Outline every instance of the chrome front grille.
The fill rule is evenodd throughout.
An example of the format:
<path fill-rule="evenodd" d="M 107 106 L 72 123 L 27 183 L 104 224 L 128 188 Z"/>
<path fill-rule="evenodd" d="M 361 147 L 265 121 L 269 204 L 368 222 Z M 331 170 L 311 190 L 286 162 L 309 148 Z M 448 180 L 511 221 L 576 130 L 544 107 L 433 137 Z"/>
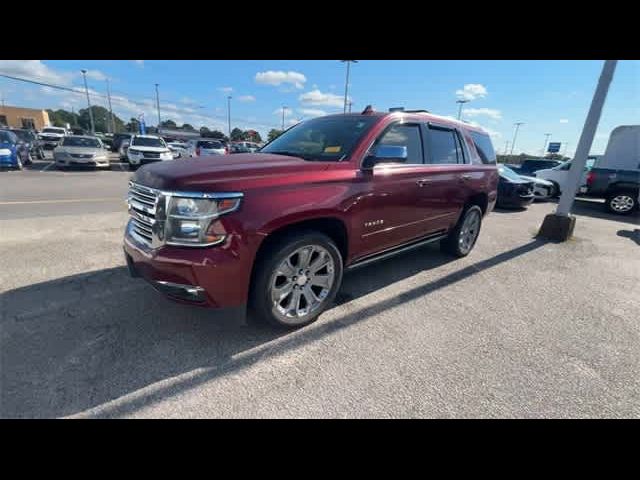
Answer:
<path fill-rule="evenodd" d="M 140 241 L 149 246 L 152 244 L 152 237 L 153 227 L 156 222 L 156 208 L 158 193 L 156 190 L 139 185 L 129 181 L 128 205 L 132 223 L 132 233 Z"/>

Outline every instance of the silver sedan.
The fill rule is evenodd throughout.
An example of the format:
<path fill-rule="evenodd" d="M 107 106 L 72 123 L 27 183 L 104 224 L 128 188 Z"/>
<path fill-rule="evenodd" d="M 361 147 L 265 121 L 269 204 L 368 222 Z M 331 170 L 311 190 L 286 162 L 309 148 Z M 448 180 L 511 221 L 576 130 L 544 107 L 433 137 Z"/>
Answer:
<path fill-rule="evenodd" d="M 54 159 L 56 166 L 60 167 L 83 166 L 88 166 L 104 168 L 109 168 L 110 165 L 107 151 L 99 138 L 90 136 L 68 136 L 63 138 L 59 146 L 54 149 Z"/>

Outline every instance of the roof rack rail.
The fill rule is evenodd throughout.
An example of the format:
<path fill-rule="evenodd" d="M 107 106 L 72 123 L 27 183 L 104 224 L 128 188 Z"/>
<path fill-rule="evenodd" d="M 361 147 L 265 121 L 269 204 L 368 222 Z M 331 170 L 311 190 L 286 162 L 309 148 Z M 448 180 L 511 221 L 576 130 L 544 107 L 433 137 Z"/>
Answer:
<path fill-rule="evenodd" d="M 420 109 L 416 110 L 403 110 L 407 113 L 431 113 L 427 110 L 423 109 Z"/>

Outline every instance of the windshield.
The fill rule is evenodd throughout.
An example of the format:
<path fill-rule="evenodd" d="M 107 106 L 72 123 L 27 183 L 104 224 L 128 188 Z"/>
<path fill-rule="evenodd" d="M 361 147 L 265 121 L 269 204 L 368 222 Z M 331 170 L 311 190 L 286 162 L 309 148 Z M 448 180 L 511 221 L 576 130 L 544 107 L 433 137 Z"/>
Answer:
<path fill-rule="evenodd" d="M 197 143 L 200 148 L 209 149 L 224 149 L 223 145 L 219 142 L 215 141 L 201 141 Z"/>
<path fill-rule="evenodd" d="M 9 143 L 13 144 L 17 142 L 17 138 L 16 138 L 15 134 L 9 131 L 4 131 L 0 130 L 0 143 Z"/>
<path fill-rule="evenodd" d="M 159 138 L 149 137 L 134 137 L 133 142 L 132 140 L 131 146 L 157 147 L 164 147 L 166 146 L 163 140 Z"/>
<path fill-rule="evenodd" d="M 283 133 L 272 142 L 261 149 L 260 153 L 269 153 L 296 156 L 309 160 L 332 161 L 339 161 L 349 155 L 357 143 L 376 121 L 378 117 L 368 116 L 332 116 L 330 117 L 322 117 L 305 121 L 296 125 L 289 130 Z"/>
<path fill-rule="evenodd" d="M 515 172 L 509 168 L 505 166 L 500 166 L 499 169 L 499 174 L 505 178 L 509 180 L 520 181 L 521 177 Z"/>
<path fill-rule="evenodd" d="M 12 130 L 13 133 L 21 140 L 26 141 L 30 141 L 34 139 L 34 135 L 31 132 L 23 130 Z"/>
<path fill-rule="evenodd" d="M 68 147 L 75 147 L 96 148 L 100 148 L 100 144 L 99 140 L 94 138 L 74 137 L 66 137 L 63 141 L 62 145 Z"/>
<path fill-rule="evenodd" d="M 44 128 L 42 132 L 45 133 L 64 134 L 64 129 L 54 128 Z"/>

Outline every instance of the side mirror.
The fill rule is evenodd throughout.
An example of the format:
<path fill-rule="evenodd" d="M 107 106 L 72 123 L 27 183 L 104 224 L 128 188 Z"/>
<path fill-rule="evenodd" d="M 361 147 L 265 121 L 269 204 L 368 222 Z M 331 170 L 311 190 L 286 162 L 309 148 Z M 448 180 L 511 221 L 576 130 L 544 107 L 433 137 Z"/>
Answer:
<path fill-rule="evenodd" d="M 370 169 L 379 163 L 403 163 L 407 161 L 408 157 L 408 150 L 406 146 L 385 145 L 383 144 L 376 147 L 375 151 L 370 155 L 366 157 L 363 163 L 363 168 Z"/>

